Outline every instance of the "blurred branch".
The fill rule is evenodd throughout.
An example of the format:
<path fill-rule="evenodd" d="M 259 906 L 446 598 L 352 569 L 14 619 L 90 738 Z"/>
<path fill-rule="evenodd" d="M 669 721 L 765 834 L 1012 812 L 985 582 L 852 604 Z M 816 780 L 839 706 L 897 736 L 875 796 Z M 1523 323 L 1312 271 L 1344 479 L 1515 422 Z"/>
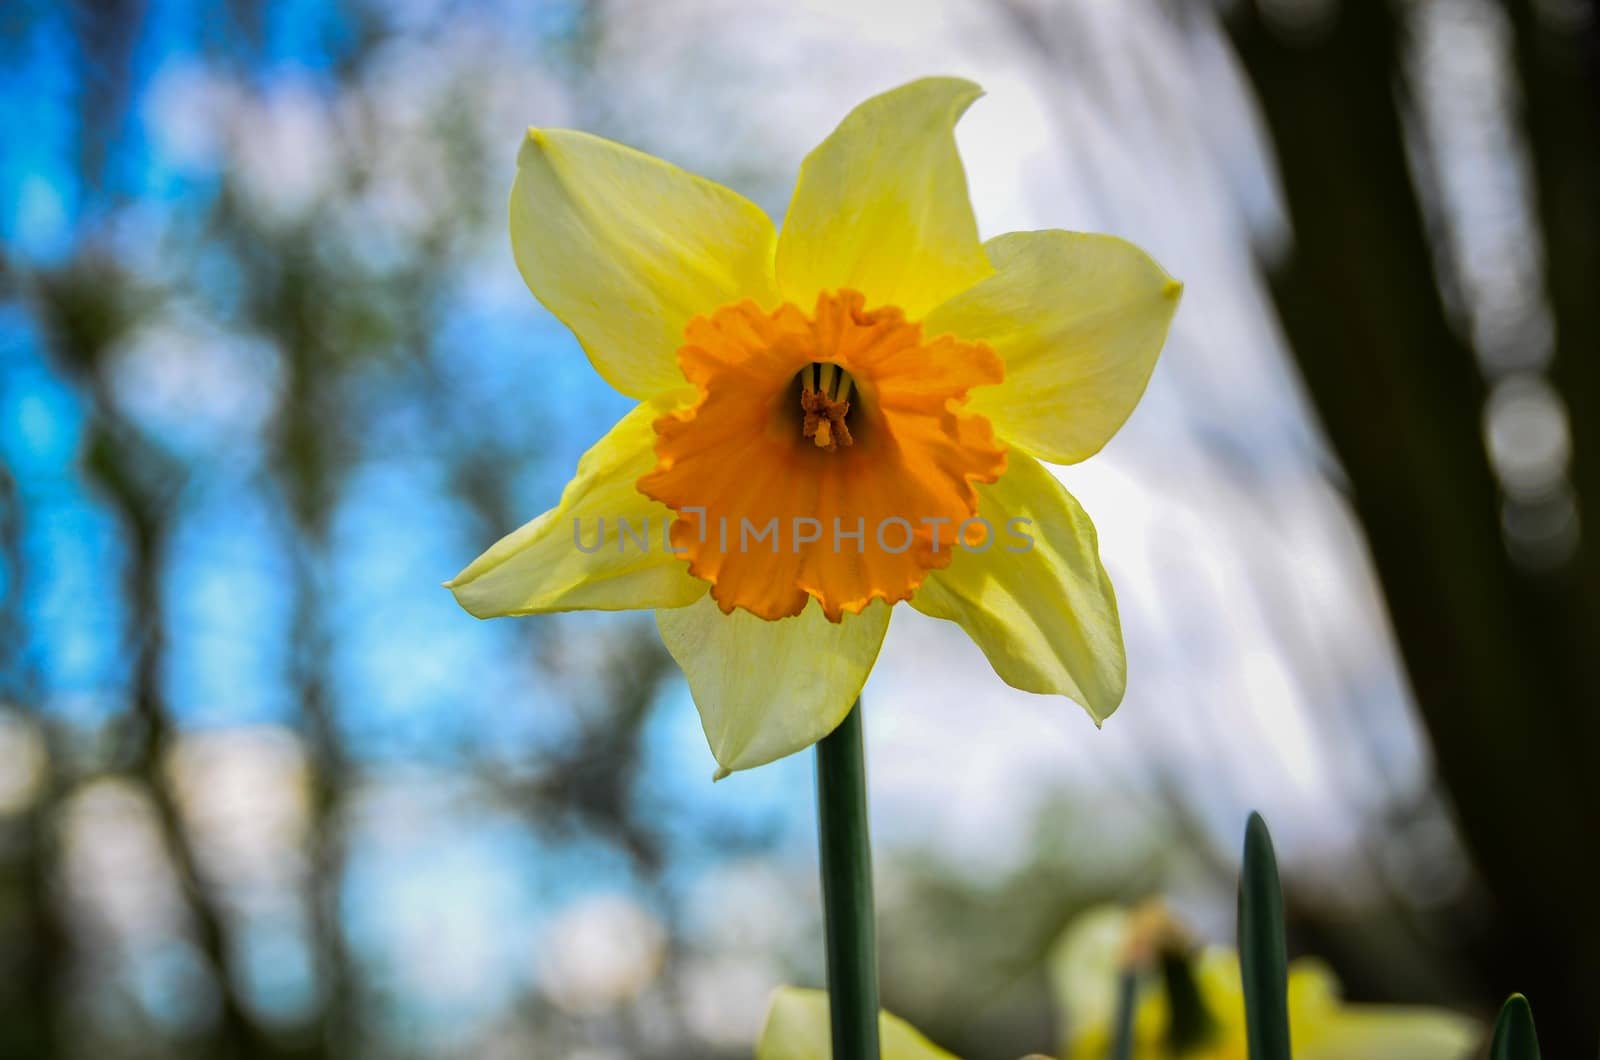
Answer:
<path fill-rule="evenodd" d="M 94 0 L 94 2 L 65 5 L 71 21 L 75 40 L 80 50 L 81 96 L 79 111 L 84 124 L 77 139 L 79 149 L 78 170 L 98 193 L 115 184 L 109 169 L 122 139 L 120 131 L 133 78 L 132 62 L 146 8 L 145 0 Z"/>
<path fill-rule="evenodd" d="M 163 551 L 180 473 L 170 461 L 121 420 L 110 398 L 102 369 L 105 356 L 148 298 L 130 279 L 97 262 L 91 257 L 39 277 L 40 313 L 58 356 L 78 377 L 95 412 L 87 455 L 88 469 L 124 525 L 129 549 L 125 574 L 129 642 L 134 652 L 131 679 L 131 745 L 125 767 L 148 793 L 220 999 L 216 1055 L 245 1060 L 275 1056 L 271 1042 L 257 1026 L 237 992 L 233 956 L 224 915 L 207 886 L 179 804 L 170 787 L 164 766 L 174 735 L 161 690 L 165 643 L 162 601 Z"/>
<path fill-rule="evenodd" d="M 327 425 L 332 417 L 325 395 L 335 392 L 342 359 L 326 347 L 317 324 L 321 294 L 334 280 L 318 274 L 311 251 L 312 232 L 302 227 L 279 239 L 251 227 L 248 216 L 239 215 L 226 222 L 223 233 L 243 260 L 254 260 L 246 312 L 282 353 L 286 371 L 284 400 L 274 434 L 272 467 L 284 495 L 284 545 L 292 563 L 292 610 L 290 676 L 310 757 L 309 881 L 307 895 L 321 996 L 318 1036 L 323 1054 L 338 1058 L 355 1052 L 360 1041 L 361 1010 L 358 998 L 358 975 L 347 944 L 341 912 L 346 855 L 343 814 L 353 770 L 342 739 L 327 676 L 332 632 L 326 628 L 323 586 L 328 524 L 336 487 L 348 462 L 346 450 Z"/>
<path fill-rule="evenodd" d="M 15 478 L 7 465 L 0 461 L 0 696 L 20 696 L 24 678 L 25 631 L 21 609 L 22 580 L 24 568 L 21 555 L 22 522 L 20 497 Z"/>
<path fill-rule="evenodd" d="M 635 783 L 641 772 L 641 733 L 645 717 L 662 682 L 675 670 L 669 657 L 656 637 L 629 635 L 617 640 L 597 688 L 589 697 L 578 735 L 542 757 L 536 774 L 523 779 L 489 767 L 484 773 L 501 798 L 542 828 L 556 821 L 593 829 L 625 850 L 641 873 L 651 877 L 662 869 L 661 837 L 636 812 Z"/>
<path fill-rule="evenodd" d="M 169 786 L 164 767 L 174 736 L 160 689 L 165 638 L 161 602 L 161 552 L 167 532 L 165 505 L 142 490 L 134 464 L 147 474 L 153 461 L 127 436 L 102 425 L 92 446 L 91 466 L 125 523 L 131 548 L 126 577 L 130 619 L 129 639 L 135 650 L 131 719 L 138 726 L 127 769 L 143 783 L 155 808 L 172 862 L 195 922 L 199 944 L 213 971 L 221 1001 L 220 1045 L 231 1058 L 270 1057 L 273 1051 L 238 997 L 233 961 L 223 912 L 209 892 L 179 804 Z"/>

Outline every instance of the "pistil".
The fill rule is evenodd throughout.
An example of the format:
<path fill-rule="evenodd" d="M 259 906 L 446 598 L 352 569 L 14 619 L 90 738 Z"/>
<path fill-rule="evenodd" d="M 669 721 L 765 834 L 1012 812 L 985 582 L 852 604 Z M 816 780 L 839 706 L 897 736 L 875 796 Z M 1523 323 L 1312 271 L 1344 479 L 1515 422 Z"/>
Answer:
<path fill-rule="evenodd" d="M 831 363 L 808 365 L 801 373 L 802 384 L 801 405 L 804 413 L 803 436 L 812 440 L 816 447 L 833 452 L 841 445 L 848 446 L 854 442 L 845 419 L 852 405 L 848 399 L 853 385 L 850 375 Z"/>

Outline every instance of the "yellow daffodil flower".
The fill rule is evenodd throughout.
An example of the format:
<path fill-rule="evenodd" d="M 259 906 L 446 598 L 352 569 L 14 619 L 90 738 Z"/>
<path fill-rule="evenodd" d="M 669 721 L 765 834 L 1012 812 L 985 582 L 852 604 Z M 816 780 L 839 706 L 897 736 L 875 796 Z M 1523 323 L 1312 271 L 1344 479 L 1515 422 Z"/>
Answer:
<path fill-rule="evenodd" d="M 558 505 L 496 543 L 447 584 L 463 607 L 479 617 L 576 610 L 655 608 L 663 641 L 685 672 L 721 773 L 762 764 L 815 743 L 846 716 L 877 655 L 896 602 L 965 627 L 1005 682 L 1024 690 L 1070 696 L 1100 722 L 1121 702 L 1126 671 L 1117 608 L 1089 518 L 1040 461 L 1075 463 L 1097 452 L 1128 417 L 1151 375 L 1182 288 L 1139 248 L 1113 237 L 1057 231 L 1018 232 L 980 244 L 952 129 L 981 91 L 968 81 L 936 77 L 911 83 L 862 103 L 803 163 L 780 236 L 762 210 L 732 191 L 636 151 L 574 130 L 529 130 L 509 206 L 515 260 L 534 295 L 575 334 L 600 376 L 639 404 L 583 457 Z"/>
<path fill-rule="evenodd" d="M 832 1060 L 828 996 L 825 991 L 795 988 L 781 988 L 773 997 L 756 1051 L 756 1060 Z M 906 1022 L 886 1012 L 881 1012 L 879 1022 L 881 1060 L 958 1060 L 954 1055 L 935 1046 Z"/>
<path fill-rule="evenodd" d="M 1336 979 L 1323 963 L 1310 958 L 1294 961 L 1289 968 L 1288 1005 L 1291 1039 L 1296 1060 L 1464 1060 L 1481 1037 L 1481 1028 L 1470 1019 L 1436 1008 L 1343 1004 Z M 1084 914 L 1064 936 L 1052 960 L 1052 972 L 1066 1028 L 1063 1060 L 1101 1060 L 1109 1054 L 1115 1019 L 1119 978 L 1130 960 L 1147 965 L 1160 944 L 1142 936 L 1151 920 L 1108 907 Z M 1143 975 L 1135 1014 L 1133 1060 L 1248 1060 L 1243 988 L 1237 953 L 1223 947 L 1209 947 L 1181 957 L 1202 1009 L 1204 1031 L 1179 1048 L 1172 1043 L 1172 1006 L 1158 974 Z"/>

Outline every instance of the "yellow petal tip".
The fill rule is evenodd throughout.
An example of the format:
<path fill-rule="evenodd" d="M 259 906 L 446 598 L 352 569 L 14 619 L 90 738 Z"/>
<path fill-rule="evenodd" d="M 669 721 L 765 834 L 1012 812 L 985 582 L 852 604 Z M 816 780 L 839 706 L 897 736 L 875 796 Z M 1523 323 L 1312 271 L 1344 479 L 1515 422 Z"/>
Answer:
<path fill-rule="evenodd" d="M 712 779 L 713 783 L 721 780 L 731 775 L 732 770 L 723 766 L 719 766 L 713 774 Z"/>
<path fill-rule="evenodd" d="M 932 75 L 910 81 L 905 87 L 920 83 L 943 83 L 955 88 L 968 97 L 969 102 L 974 100 L 986 94 L 982 86 L 968 78 L 952 75 Z"/>
<path fill-rule="evenodd" d="M 901 87 L 906 88 L 921 84 L 946 86 L 950 91 L 949 101 L 954 105 L 954 113 L 957 118 L 962 115 L 978 100 L 987 94 L 983 87 L 970 79 L 948 75 L 935 75 L 918 79 Z"/>
<path fill-rule="evenodd" d="M 531 126 L 527 128 L 524 140 L 519 149 L 517 163 L 519 168 L 525 166 L 531 157 L 542 156 L 551 148 L 550 139 L 546 130 Z"/>

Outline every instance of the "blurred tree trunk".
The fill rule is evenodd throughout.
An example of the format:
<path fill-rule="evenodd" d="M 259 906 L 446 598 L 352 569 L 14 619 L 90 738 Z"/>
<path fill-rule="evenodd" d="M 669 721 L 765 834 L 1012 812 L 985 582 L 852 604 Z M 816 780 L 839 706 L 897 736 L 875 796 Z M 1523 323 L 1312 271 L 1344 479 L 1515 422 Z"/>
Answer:
<path fill-rule="evenodd" d="M 1575 568 L 1591 608 L 1575 646 L 1593 666 L 1600 666 L 1600 625 L 1593 610 L 1600 605 L 1600 446 L 1600 260 L 1600 2 L 1589 17 L 1561 27 L 1541 18 L 1534 0 L 1507 0 L 1506 7 L 1514 35 L 1515 60 L 1523 92 L 1523 127 L 1530 151 L 1545 260 L 1546 287 L 1556 325 L 1555 356 L 1550 372 L 1566 403 L 1573 440 L 1572 476 L 1581 523 L 1588 540 Z"/>
<path fill-rule="evenodd" d="M 1594 1056 L 1600 1023 L 1593 1001 L 1600 983 L 1600 908 L 1594 901 L 1592 845 L 1600 830 L 1600 778 L 1594 769 L 1596 688 L 1589 625 L 1594 602 L 1578 573 L 1582 559 L 1554 572 L 1531 574 L 1512 564 L 1501 536 L 1501 496 L 1481 437 L 1486 386 L 1473 355 L 1447 321 L 1403 140 L 1400 110 L 1400 32 L 1388 4 L 1348 2 L 1335 6 L 1325 26 L 1281 38 L 1251 4 L 1242 4 L 1229 27 L 1273 137 L 1294 235 L 1293 252 L 1269 279 L 1297 363 L 1348 478 L 1350 500 L 1363 523 L 1409 677 L 1465 839 L 1494 901 L 1494 918 L 1480 945 L 1481 971 L 1493 991 L 1523 990 L 1532 998 L 1549 1055 Z M 1551 242 L 1551 286 L 1558 293 L 1593 283 L 1591 233 L 1563 232 Z M 1544 209 L 1561 211 L 1586 194 L 1592 213 L 1595 184 L 1568 186 L 1567 160 L 1540 157 L 1540 189 L 1563 192 Z M 1585 335 L 1581 320 L 1562 341 L 1565 387 L 1587 372 L 1586 393 L 1566 395 L 1580 421 L 1596 369 L 1569 344 Z M 1581 473 L 1592 475 L 1600 453 L 1587 433 L 1576 438 Z M 1570 90 L 1536 76 L 1530 101 Z M 1557 137 L 1577 133 L 1565 123 L 1541 114 Z M 1595 353 L 1591 301 L 1588 354 Z"/>
<path fill-rule="evenodd" d="M 30 802 L 11 817 L 0 809 L 0 1057 L 21 1056 L 46 1058 L 59 1052 L 58 1000 L 65 975 L 64 946 L 66 931 L 52 887 L 51 833 L 59 800 L 57 755 L 46 722 L 39 718 L 39 731 L 47 746 L 46 774 Z M 20 601 L 24 565 L 21 558 L 21 501 L 14 477 L 4 463 L 0 463 L 0 710 L 11 710 L 35 703 L 37 691 L 27 659 L 26 636 Z"/>
<path fill-rule="evenodd" d="M 286 369 L 286 397 L 274 438 L 274 461 L 285 498 L 286 542 L 293 568 L 292 679 L 301 713 L 300 726 L 308 751 L 312 798 L 308 850 L 310 873 L 306 897 L 314 927 L 312 938 L 322 996 L 316 1037 L 319 1056 L 342 1057 L 357 1053 L 362 1039 L 362 1010 L 357 970 L 346 939 L 341 909 L 346 858 L 345 810 L 354 768 L 340 733 L 328 669 L 333 637 L 323 618 L 330 509 L 347 462 L 326 423 L 335 416 L 327 395 L 337 392 L 339 351 L 328 348 L 316 321 L 324 284 L 336 281 L 317 272 L 308 234 L 295 234 L 277 262 L 260 262 L 248 314 L 261 333 L 270 334 L 283 352 Z M 232 237 L 272 246 L 239 217 L 228 227 Z M 252 248 L 240 246 L 241 258 Z"/>

